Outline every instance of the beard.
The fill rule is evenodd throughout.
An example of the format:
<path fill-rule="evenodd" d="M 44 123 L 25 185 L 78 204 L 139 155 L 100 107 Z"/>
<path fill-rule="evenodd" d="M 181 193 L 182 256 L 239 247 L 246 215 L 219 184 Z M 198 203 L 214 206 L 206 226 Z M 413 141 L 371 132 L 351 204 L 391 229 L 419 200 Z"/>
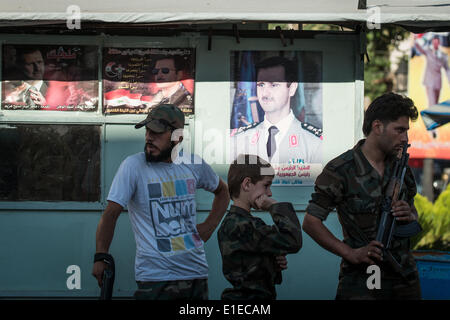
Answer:
<path fill-rule="evenodd" d="M 146 161 L 149 162 L 164 162 L 168 160 L 171 157 L 172 151 L 175 146 L 176 145 L 174 141 L 171 141 L 171 145 L 168 147 L 162 150 L 161 151 L 159 155 L 155 156 L 151 155 L 147 150 L 147 144 L 145 144 L 144 148 L 144 152 L 146 157 Z"/>

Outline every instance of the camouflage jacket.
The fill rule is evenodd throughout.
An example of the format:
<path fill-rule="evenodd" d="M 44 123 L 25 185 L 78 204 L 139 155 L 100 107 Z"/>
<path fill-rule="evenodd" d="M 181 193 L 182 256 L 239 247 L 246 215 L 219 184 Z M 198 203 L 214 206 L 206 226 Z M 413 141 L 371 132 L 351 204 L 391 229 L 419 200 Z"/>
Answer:
<path fill-rule="evenodd" d="M 275 260 L 276 256 L 297 252 L 301 249 L 302 240 L 300 223 L 291 203 L 274 203 L 269 210 L 275 224 L 271 226 L 265 224 L 262 219 L 252 216 L 248 211 L 236 206 L 231 206 L 218 231 L 218 238 L 222 259 L 224 276 L 234 287 L 223 290 L 222 299 L 240 300 L 251 299 L 276 299 L 275 284 L 281 283 L 281 273 Z"/>
<path fill-rule="evenodd" d="M 307 213 L 324 221 L 330 212 L 336 208 L 343 231 L 344 242 L 354 249 L 368 245 L 367 241 L 375 240 L 381 213 L 381 203 L 393 170 L 393 159 L 386 161 L 385 170 L 382 178 L 370 164 L 363 154 L 361 148 L 365 140 L 359 141 L 355 147 L 332 160 L 326 165 L 323 171 L 316 179 L 315 190 L 306 209 Z M 412 255 L 408 238 L 394 238 L 391 251 L 394 257 L 404 268 L 405 274 L 416 271 L 415 263 Z M 416 188 L 414 177 L 408 166 L 404 179 L 402 191 L 405 195 L 404 199 L 409 205 L 413 204 Z M 351 265 L 343 259 L 341 265 L 341 275 L 359 268 L 365 275 L 367 265 Z M 393 270 L 387 263 L 381 263 L 382 276 L 394 275 Z M 365 235 L 365 240 L 359 231 Z M 355 223 L 359 230 L 355 230 Z"/>

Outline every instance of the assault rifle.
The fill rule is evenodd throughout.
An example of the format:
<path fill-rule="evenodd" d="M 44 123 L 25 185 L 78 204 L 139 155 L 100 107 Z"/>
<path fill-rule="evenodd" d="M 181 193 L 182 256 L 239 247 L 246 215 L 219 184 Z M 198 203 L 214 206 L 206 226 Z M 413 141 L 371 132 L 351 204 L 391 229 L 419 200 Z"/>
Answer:
<path fill-rule="evenodd" d="M 104 262 L 107 266 L 105 270 L 104 269 L 101 292 L 99 300 L 111 300 L 112 296 L 113 288 L 115 277 L 115 265 L 113 257 L 109 254 L 105 253 L 97 253 L 95 256 L 95 261 L 100 261 Z"/>
<path fill-rule="evenodd" d="M 401 158 L 396 158 L 393 172 L 381 205 L 381 217 L 377 233 L 376 240 L 383 244 L 383 256 L 392 266 L 395 270 L 403 275 L 402 268 L 399 262 L 397 262 L 390 252 L 391 244 L 394 237 L 405 238 L 414 236 L 422 231 L 420 224 L 416 221 L 411 222 L 403 225 L 398 225 L 395 218 L 392 214 L 392 204 L 398 200 L 402 200 L 404 195 L 401 192 L 407 167 L 409 156 L 406 149 L 411 145 L 406 143 L 403 147 Z"/>

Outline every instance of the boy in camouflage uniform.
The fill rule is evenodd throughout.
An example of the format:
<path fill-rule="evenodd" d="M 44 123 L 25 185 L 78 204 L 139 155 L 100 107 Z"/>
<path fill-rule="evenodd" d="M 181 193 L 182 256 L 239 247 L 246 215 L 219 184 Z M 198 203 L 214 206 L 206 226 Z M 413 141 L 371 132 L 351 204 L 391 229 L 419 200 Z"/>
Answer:
<path fill-rule="evenodd" d="M 231 164 L 228 174 L 229 191 L 233 202 L 218 231 L 218 238 L 219 246 L 222 256 L 224 277 L 234 286 L 223 291 L 222 300 L 239 300 L 272 299 L 276 298 L 275 284 L 281 284 L 281 270 L 287 268 L 286 254 L 299 252 L 302 244 L 301 227 L 291 202 L 278 203 L 270 198 L 272 194 L 270 188 L 274 175 L 274 171 L 270 164 L 255 155 L 241 155 Z M 265 224 L 262 219 L 254 217 L 250 214 L 251 208 L 269 211 L 275 224 L 271 226 Z"/>
<path fill-rule="evenodd" d="M 418 113 L 413 101 L 408 98 L 392 93 L 388 93 L 375 99 L 365 113 L 363 129 L 366 138 L 358 142 L 355 147 L 330 161 L 316 180 L 315 191 L 312 195 L 302 227 L 316 242 L 329 251 L 342 257 L 336 299 L 420 299 L 421 295 L 417 269 L 410 248 L 409 238 L 394 238 L 390 250 L 393 256 L 402 266 L 403 276 L 396 272 L 390 264 L 383 260 L 382 244 L 375 240 L 380 218 L 380 205 L 393 170 L 392 163 L 404 144 L 408 142 L 409 120 L 417 120 Z M 392 211 L 398 224 L 408 223 L 417 219 L 417 213 L 413 204 L 416 191 L 415 180 L 408 166 L 404 179 L 404 183 L 400 194 L 404 194 L 404 200 L 400 199 L 392 205 Z M 343 231 L 344 241 L 337 239 L 323 224 L 329 213 L 336 208 Z M 367 272 L 368 265 L 378 264 L 380 271 L 381 289 L 368 289 L 367 281 L 372 274 Z"/>

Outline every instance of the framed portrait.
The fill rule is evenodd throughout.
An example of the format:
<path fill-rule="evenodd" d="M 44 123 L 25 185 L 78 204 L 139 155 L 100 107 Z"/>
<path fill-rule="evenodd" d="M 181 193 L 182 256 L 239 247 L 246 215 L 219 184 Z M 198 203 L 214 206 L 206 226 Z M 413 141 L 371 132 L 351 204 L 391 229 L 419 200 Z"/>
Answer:
<path fill-rule="evenodd" d="M 117 114 L 126 113 L 133 114 L 148 113 L 150 109 L 159 104 L 168 103 L 176 105 L 187 115 L 194 113 L 194 90 L 195 68 L 195 50 L 191 48 L 173 49 L 127 48 L 105 48 L 103 58 L 103 112 L 109 114 Z"/>
<path fill-rule="evenodd" d="M 273 185 L 312 185 L 317 175 L 321 171 L 323 154 L 322 119 L 323 108 L 322 103 L 322 52 L 316 51 L 234 51 L 231 54 L 231 99 L 232 103 L 230 116 L 231 142 L 231 159 L 236 158 L 238 154 L 254 154 L 271 163 L 277 173 L 273 181 Z"/>
<path fill-rule="evenodd" d="M 94 46 L 64 45 L 3 45 L 2 89 L 2 110 L 41 110 L 64 111 L 96 111 L 98 107 L 98 47 Z"/>

